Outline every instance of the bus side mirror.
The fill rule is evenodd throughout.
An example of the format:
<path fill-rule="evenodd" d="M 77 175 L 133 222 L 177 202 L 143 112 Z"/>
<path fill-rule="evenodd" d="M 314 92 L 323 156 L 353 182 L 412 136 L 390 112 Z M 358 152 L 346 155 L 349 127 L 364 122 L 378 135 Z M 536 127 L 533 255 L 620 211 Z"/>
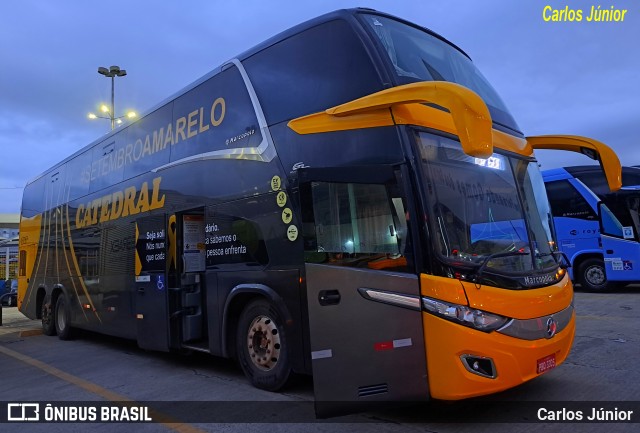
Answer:
<path fill-rule="evenodd" d="M 619 190 L 622 186 L 622 168 L 617 154 L 608 146 L 603 143 L 593 139 L 585 137 L 568 135 L 546 135 L 542 136 L 526 137 L 528 143 L 534 150 L 541 149 L 570 151 L 580 153 L 599 162 L 604 172 L 609 187 L 612 192 Z"/>
<path fill-rule="evenodd" d="M 459 137 L 463 150 L 467 155 L 483 159 L 490 157 L 493 153 L 493 142 L 492 121 L 489 110 L 480 96 L 471 90 L 459 84 L 441 81 L 413 83 L 389 88 L 337 106 L 329 108 L 321 112 L 293 119 L 288 123 L 288 127 L 299 134 L 306 134 L 384 126 L 391 126 L 395 124 L 409 124 L 442 130 L 445 129 Z M 441 110 L 424 106 L 424 104 L 434 104 L 444 108 L 449 112 L 450 116 Z M 444 119 L 430 114 L 445 115 Z M 448 123 L 445 127 L 440 121 Z"/>

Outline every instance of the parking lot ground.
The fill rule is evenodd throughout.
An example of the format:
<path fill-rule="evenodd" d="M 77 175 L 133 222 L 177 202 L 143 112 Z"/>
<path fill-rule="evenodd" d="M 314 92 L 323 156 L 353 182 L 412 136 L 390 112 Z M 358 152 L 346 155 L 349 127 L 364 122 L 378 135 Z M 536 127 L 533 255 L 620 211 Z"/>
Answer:
<path fill-rule="evenodd" d="M 8 335 L 16 335 L 24 337 L 42 334 L 40 323 L 39 321 L 30 320 L 21 313 L 19 311 L 17 307 L 2 307 L 0 310 L 0 314 L 2 318 L 0 329 L 0 342 L 2 337 Z"/>
<path fill-rule="evenodd" d="M 79 402 L 83 404 L 147 406 L 156 422 L 131 425 L 118 423 L 64 423 L 0 424 L 0 432 L 7 427 L 19 427 L 20 431 L 49 433 L 92 430 L 114 432 L 135 427 L 135 431 L 231 432 L 298 431 L 327 432 L 340 431 L 393 432 L 528 432 L 532 431 L 621 432 L 638 431 L 640 416 L 640 373 L 636 366 L 640 353 L 638 330 L 640 323 L 640 289 L 633 287 L 606 294 L 576 293 L 577 328 L 572 352 L 564 364 L 521 386 L 498 394 L 461 402 L 424 404 L 398 409 L 388 409 L 318 421 L 313 418 L 313 385 L 310 377 L 296 377 L 282 393 L 269 393 L 250 386 L 234 362 L 196 353 L 189 356 L 143 351 L 134 342 L 84 332 L 71 342 L 41 335 L 39 322 L 27 319 L 14 308 L 3 308 L 3 324 L 0 328 L 0 402 L 52 402 L 55 406 L 65 402 Z M 634 423 L 557 423 L 552 420 L 538 420 L 540 410 L 585 410 L 585 418 L 593 409 L 619 407 L 620 411 L 629 407 L 635 408 Z"/>

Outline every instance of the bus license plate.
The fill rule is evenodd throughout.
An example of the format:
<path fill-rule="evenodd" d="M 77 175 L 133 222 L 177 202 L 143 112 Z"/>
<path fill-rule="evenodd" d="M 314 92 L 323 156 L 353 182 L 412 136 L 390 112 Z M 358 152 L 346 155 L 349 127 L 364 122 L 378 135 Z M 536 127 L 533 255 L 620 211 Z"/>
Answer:
<path fill-rule="evenodd" d="M 556 367 L 555 354 L 554 354 L 547 356 L 538 360 L 537 361 L 537 373 L 540 374 L 544 373 Z"/>

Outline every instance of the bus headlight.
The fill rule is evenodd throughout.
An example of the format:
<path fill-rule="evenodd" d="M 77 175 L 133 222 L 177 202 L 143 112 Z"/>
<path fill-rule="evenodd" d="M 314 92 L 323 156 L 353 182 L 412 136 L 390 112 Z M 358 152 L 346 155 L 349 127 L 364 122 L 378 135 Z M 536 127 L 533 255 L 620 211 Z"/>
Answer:
<path fill-rule="evenodd" d="M 490 332 L 494 330 L 498 329 L 508 322 L 509 318 L 480 310 L 457 304 L 449 303 L 440 300 L 436 300 L 431 298 L 423 297 L 422 302 L 423 307 L 426 311 L 449 320 L 486 332 Z"/>

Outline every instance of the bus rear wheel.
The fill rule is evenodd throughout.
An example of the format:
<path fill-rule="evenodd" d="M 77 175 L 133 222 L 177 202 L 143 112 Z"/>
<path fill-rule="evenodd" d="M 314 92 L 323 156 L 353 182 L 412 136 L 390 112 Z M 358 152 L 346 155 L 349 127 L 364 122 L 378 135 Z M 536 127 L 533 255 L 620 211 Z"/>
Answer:
<path fill-rule="evenodd" d="M 69 303 L 68 303 L 66 295 L 62 293 L 58 297 L 56 303 L 54 316 L 54 320 L 56 332 L 58 336 L 61 340 L 69 340 L 71 337 L 71 333 Z"/>
<path fill-rule="evenodd" d="M 265 300 L 254 300 L 243 311 L 240 317 L 237 330 L 236 347 L 239 362 L 244 373 L 255 387 L 271 391 L 276 391 L 282 388 L 288 380 L 291 370 L 289 350 L 281 316 L 274 306 Z"/>
<path fill-rule="evenodd" d="M 608 287 L 605 266 L 603 260 L 596 258 L 591 258 L 586 260 L 580 265 L 579 272 L 581 286 L 586 290 L 592 292 L 600 292 L 605 291 Z"/>
<path fill-rule="evenodd" d="M 50 299 L 45 299 L 42 304 L 41 309 L 41 318 L 43 334 L 49 336 L 56 335 L 56 330 L 54 321 L 52 307 Z"/>

